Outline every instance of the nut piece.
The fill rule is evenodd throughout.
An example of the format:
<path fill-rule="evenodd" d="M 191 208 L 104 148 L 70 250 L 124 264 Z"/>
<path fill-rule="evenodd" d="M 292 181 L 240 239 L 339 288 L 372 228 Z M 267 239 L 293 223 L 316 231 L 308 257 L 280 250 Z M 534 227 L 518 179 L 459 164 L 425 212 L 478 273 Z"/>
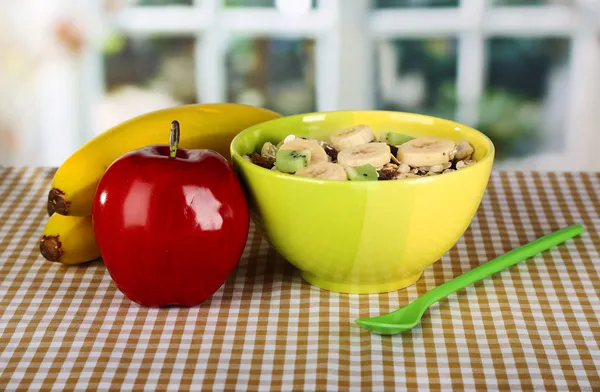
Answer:
<path fill-rule="evenodd" d="M 459 170 L 467 166 L 475 163 L 477 161 L 471 160 L 461 160 L 456 163 L 456 170 Z"/>
<path fill-rule="evenodd" d="M 466 161 L 461 160 L 456 163 L 456 170 L 459 170 L 467 166 L 468 165 L 464 162 Z"/>
<path fill-rule="evenodd" d="M 269 142 L 265 142 L 261 150 L 261 155 L 265 158 L 270 158 L 275 159 L 278 148 L 276 146 Z"/>
<path fill-rule="evenodd" d="M 394 178 L 394 180 L 409 178 L 418 178 L 419 176 L 413 173 L 398 173 Z"/>
<path fill-rule="evenodd" d="M 466 141 L 462 141 L 456 144 L 455 150 L 454 159 L 459 160 L 471 159 L 470 158 L 474 151 L 473 147 Z"/>
<path fill-rule="evenodd" d="M 440 164 L 429 167 L 429 172 L 432 173 L 441 173 L 444 169 L 444 165 Z"/>
<path fill-rule="evenodd" d="M 449 173 L 455 171 L 455 169 L 448 168 L 450 169 L 446 169 L 441 173 Z"/>
<path fill-rule="evenodd" d="M 404 174 L 405 173 L 409 173 L 411 171 L 411 167 L 407 164 L 402 163 L 399 167 L 399 172 Z"/>
<path fill-rule="evenodd" d="M 291 134 L 285 137 L 283 141 L 283 144 L 290 142 L 294 140 L 301 139 L 295 135 Z"/>

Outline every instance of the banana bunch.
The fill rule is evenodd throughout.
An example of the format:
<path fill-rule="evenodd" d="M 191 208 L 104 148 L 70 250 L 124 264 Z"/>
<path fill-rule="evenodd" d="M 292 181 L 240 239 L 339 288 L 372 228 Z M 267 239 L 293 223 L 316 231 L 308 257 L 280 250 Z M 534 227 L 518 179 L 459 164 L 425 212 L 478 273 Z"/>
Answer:
<path fill-rule="evenodd" d="M 48 220 L 39 245 L 40 252 L 47 260 L 69 264 L 79 264 L 99 258 L 100 254 L 93 232 L 92 205 L 97 185 L 107 169 L 117 158 L 130 151 L 154 144 L 169 144 L 170 123 L 176 119 L 180 124 L 182 130 L 178 148 L 187 149 L 207 149 L 214 150 L 230 161 L 230 142 L 239 132 L 253 125 L 280 117 L 278 113 L 263 108 L 233 103 L 212 103 L 185 105 L 156 111 L 133 118 L 98 135 L 82 146 L 63 162 L 53 178 L 48 195 L 47 204 Z"/>

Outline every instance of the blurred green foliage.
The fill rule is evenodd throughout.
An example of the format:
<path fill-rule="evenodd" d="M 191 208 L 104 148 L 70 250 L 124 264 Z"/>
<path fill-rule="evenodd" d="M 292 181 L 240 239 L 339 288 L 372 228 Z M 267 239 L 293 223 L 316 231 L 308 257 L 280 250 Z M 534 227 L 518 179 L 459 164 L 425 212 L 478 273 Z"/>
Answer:
<path fill-rule="evenodd" d="M 224 0 L 223 4 L 227 7 L 275 7 L 275 0 Z M 312 8 L 316 8 L 318 0 L 312 0 Z"/>
<path fill-rule="evenodd" d="M 224 0 L 224 5 L 227 7 L 274 7 L 275 3 L 275 0 Z"/>
<path fill-rule="evenodd" d="M 372 0 L 372 8 L 414 8 L 421 7 L 419 8 L 447 7 L 457 7 L 459 4 L 459 0 L 393 0 Z"/>
<path fill-rule="evenodd" d="M 498 158 L 521 156 L 535 152 L 540 139 L 541 102 L 546 93 L 546 85 L 550 72 L 556 65 L 568 60 L 569 45 L 567 39 L 559 38 L 531 39 L 517 38 L 493 38 L 488 41 L 487 50 L 487 65 L 485 79 L 485 90 L 479 104 L 479 121 L 475 124 L 468 124 L 486 133 L 496 145 Z M 397 73 L 422 72 L 426 81 L 426 99 L 422 107 L 417 110 L 381 103 L 382 109 L 412 111 L 444 118 L 455 119 L 455 111 L 457 106 L 456 85 L 457 40 L 444 38 L 424 40 L 400 40 L 393 42 L 397 49 L 398 63 Z"/>
<path fill-rule="evenodd" d="M 488 0 L 491 6 L 521 6 L 542 5 L 547 4 L 551 2 L 551 0 L 496 0 Z"/>
<path fill-rule="evenodd" d="M 141 6 L 154 6 L 175 5 L 193 5 L 193 0 L 137 0 L 137 4 Z"/>
<path fill-rule="evenodd" d="M 243 93 L 251 90 L 260 91 L 265 100 L 264 106 L 284 114 L 293 114 L 300 112 L 312 111 L 316 109 L 314 78 L 314 40 L 297 38 L 255 37 L 256 38 L 236 37 L 230 41 L 227 53 L 228 100 L 235 100 Z M 234 63 L 241 61 L 248 64 L 253 64 L 257 59 L 257 63 L 243 70 L 237 69 Z M 280 101 L 287 98 L 292 100 L 285 103 Z"/>

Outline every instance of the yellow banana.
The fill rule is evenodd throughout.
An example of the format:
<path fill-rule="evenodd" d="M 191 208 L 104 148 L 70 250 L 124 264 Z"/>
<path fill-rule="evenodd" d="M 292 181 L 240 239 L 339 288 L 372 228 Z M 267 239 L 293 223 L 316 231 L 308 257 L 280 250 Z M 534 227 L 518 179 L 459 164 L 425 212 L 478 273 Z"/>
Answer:
<path fill-rule="evenodd" d="M 80 217 L 76 216 L 66 216 L 54 213 L 49 218 L 45 227 L 39 246 L 40 252 L 44 258 L 50 261 L 66 264 L 79 264 L 94 260 L 101 257 L 95 238 L 91 216 Z"/>
<path fill-rule="evenodd" d="M 233 103 L 213 103 L 185 105 L 152 112 L 133 118 L 98 135 L 86 143 L 65 160 L 55 174 L 48 196 L 47 208 L 49 216 L 55 213 L 73 216 L 91 216 L 92 205 L 97 185 L 106 170 L 111 163 L 125 153 L 152 144 L 169 144 L 170 126 L 172 121 L 177 120 L 181 127 L 179 149 L 212 149 L 230 160 L 230 142 L 241 131 L 253 125 L 282 116 L 277 113 L 263 108 Z"/>

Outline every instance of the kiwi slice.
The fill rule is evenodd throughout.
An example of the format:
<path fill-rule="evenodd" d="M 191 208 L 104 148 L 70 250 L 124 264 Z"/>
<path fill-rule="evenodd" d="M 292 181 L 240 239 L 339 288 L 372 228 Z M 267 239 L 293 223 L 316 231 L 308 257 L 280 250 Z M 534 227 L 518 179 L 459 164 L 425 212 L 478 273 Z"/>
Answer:
<path fill-rule="evenodd" d="M 305 150 L 297 150 L 279 149 L 276 154 L 275 166 L 277 170 L 287 173 L 294 173 L 299 170 L 306 167 L 310 161 L 311 157 L 311 151 L 307 149 Z"/>
<path fill-rule="evenodd" d="M 349 180 L 354 181 L 378 181 L 378 174 L 375 167 L 369 164 L 359 166 L 355 167 L 346 167 L 347 172 Z"/>
<path fill-rule="evenodd" d="M 414 137 L 404 134 L 393 132 L 385 132 L 385 131 L 381 133 L 381 140 L 386 142 L 389 145 L 398 146 L 411 140 L 415 138 Z"/>

